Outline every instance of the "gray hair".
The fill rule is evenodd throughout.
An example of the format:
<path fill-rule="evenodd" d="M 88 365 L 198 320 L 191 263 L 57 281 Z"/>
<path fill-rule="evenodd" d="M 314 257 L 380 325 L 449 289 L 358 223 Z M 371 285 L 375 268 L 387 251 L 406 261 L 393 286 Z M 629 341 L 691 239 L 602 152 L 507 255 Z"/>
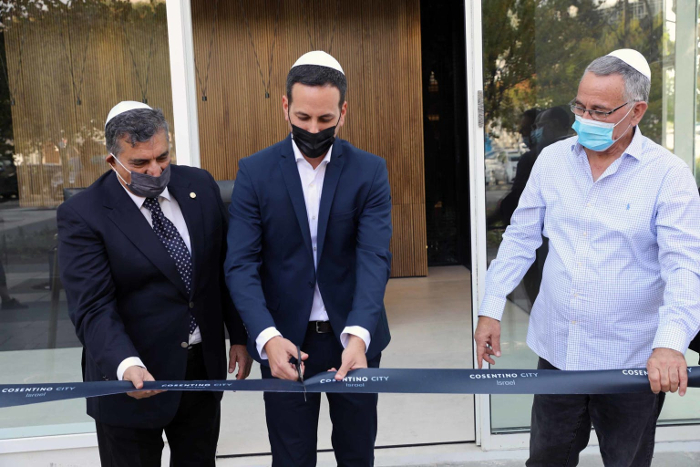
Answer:
<path fill-rule="evenodd" d="M 106 145 L 109 152 L 117 158 L 121 150 L 119 140 L 124 137 L 124 140 L 133 147 L 136 143 L 149 141 L 154 136 L 162 130 L 164 130 L 169 143 L 169 128 L 167 122 L 161 109 L 134 109 L 118 115 L 108 122 L 105 131 Z"/>
<path fill-rule="evenodd" d="M 651 83 L 648 78 L 619 58 L 612 56 L 604 56 L 596 59 L 588 65 L 584 73 L 591 72 L 598 76 L 607 76 L 615 74 L 621 75 L 624 79 L 625 87 L 623 98 L 627 101 L 639 101 L 648 102 Z"/>

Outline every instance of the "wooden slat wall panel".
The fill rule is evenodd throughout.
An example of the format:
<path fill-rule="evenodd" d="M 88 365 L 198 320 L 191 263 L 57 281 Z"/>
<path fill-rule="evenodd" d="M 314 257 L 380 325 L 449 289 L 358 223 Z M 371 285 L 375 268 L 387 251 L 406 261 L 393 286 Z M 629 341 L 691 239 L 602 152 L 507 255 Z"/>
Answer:
<path fill-rule="evenodd" d="M 145 83 L 150 40 L 153 35 L 154 43 L 148 76 L 148 104 L 162 108 L 167 119 L 172 122 L 172 104 L 165 1 L 156 2 L 155 16 L 150 8 L 140 8 L 138 12 L 132 11 L 123 29 L 115 11 L 106 3 L 94 2 L 86 4 L 74 2 L 75 7 L 57 9 L 53 6 L 43 14 L 7 21 L 4 33 L 8 72 L 11 90 L 16 88 L 16 105 L 11 107 L 20 200 L 22 206 L 54 207 L 62 201 L 61 187 L 86 187 L 105 171 L 104 122 L 109 109 L 121 100 L 141 100 L 142 96 L 124 31 L 128 36 L 142 83 Z M 67 53 L 72 53 L 74 87 Z M 77 105 L 76 90 L 80 90 L 81 105 Z M 83 54 L 86 50 L 86 57 L 83 71 Z M 22 42 L 21 68 L 19 49 Z"/>
<path fill-rule="evenodd" d="M 202 167 L 208 170 L 218 179 L 235 179 L 239 160 L 283 139 L 289 133 L 280 107 L 288 70 L 300 55 L 314 48 L 328 51 L 335 24 L 331 53 L 339 60 L 348 77 L 348 120 L 339 135 L 356 146 L 386 159 L 392 188 L 394 235 L 391 247 L 393 255 L 392 276 L 427 276 L 423 133 L 422 118 L 420 8 L 419 0 L 338 0 L 285 0 L 281 2 L 279 27 L 272 63 L 269 100 L 265 98 L 265 91 L 246 26 L 246 15 L 264 79 L 267 82 L 269 58 L 272 49 L 278 0 L 220 0 L 211 51 L 206 103 L 200 99 L 198 109 Z M 198 91 L 201 95 L 206 73 L 216 1 L 211 0 L 192 0 L 195 54 L 198 72 Z"/>

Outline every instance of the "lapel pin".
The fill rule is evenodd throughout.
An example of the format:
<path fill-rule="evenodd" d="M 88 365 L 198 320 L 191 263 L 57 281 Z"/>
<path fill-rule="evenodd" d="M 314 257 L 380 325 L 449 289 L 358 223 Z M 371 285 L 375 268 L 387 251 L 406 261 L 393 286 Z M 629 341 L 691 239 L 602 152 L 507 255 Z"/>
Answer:
<path fill-rule="evenodd" d="M 196 194 L 195 192 L 191 192 L 189 196 L 190 196 L 190 198 L 194 199 L 196 198 Z"/>

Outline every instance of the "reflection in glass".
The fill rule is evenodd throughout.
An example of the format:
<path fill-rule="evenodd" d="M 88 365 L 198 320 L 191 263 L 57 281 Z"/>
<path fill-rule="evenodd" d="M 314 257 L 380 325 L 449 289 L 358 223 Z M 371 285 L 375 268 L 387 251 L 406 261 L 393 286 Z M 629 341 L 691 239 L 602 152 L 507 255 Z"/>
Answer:
<path fill-rule="evenodd" d="M 167 118 L 172 122 L 172 111 L 165 1 L 76 1 L 45 0 L 41 2 L 3 2 L 0 7 L 0 365 L 4 369 L 1 383 L 78 381 L 82 379 L 80 367 L 81 347 L 69 318 L 56 263 L 56 207 L 64 200 L 64 192 L 86 187 L 107 170 L 103 131 L 106 114 L 118 100 L 145 101 L 164 110 Z M 86 415 L 83 400 L 5 409 L 0 413 L 0 439 L 93 431 L 95 426 Z"/>
<path fill-rule="evenodd" d="M 532 0 L 483 0 L 483 58 L 486 135 L 485 152 L 487 232 L 487 263 L 495 258 L 501 239 L 526 183 L 533 164 L 544 147 L 574 134 L 571 128 L 573 117 L 568 105 L 576 95 L 579 81 L 586 65 L 596 58 L 619 48 L 635 48 L 646 57 L 651 67 L 652 79 L 649 108 L 640 126 L 644 135 L 671 150 L 690 163 L 692 158 L 684 154 L 675 140 L 676 103 L 684 99 L 675 98 L 675 74 L 680 65 L 675 60 L 676 38 L 695 34 L 694 29 L 676 31 L 677 2 L 618 0 L 553 0 L 544 2 Z M 538 293 L 546 252 L 546 239 L 534 263 L 522 281 L 509 297 L 502 323 L 502 356 L 498 362 L 499 368 L 535 368 L 538 359 L 525 343 L 530 309 Z M 493 432 L 528 430 L 532 396 L 491 396 Z M 661 420 L 688 420 L 700 418 L 700 412 L 692 392 L 681 401 L 677 396 L 668 397 Z M 515 177 L 511 179 L 513 161 L 516 157 Z M 684 100 L 693 99 L 689 90 Z"/>

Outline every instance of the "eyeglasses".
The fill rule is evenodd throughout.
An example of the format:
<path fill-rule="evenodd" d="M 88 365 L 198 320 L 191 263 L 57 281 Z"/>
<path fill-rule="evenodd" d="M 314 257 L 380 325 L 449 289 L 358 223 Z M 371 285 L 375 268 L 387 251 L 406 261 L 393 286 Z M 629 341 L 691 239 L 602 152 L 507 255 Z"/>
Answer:
<path fill-rule="evenodd" d="M 574 115 L 583 117 L 587 111 L 593 120 L 601 121 L 604 120 L 612 114 L 624 106 L 637 101 L 630 101 L 626 102 L 619 106 L 609 111 L 603 111 L 588 109 L 583 108 L 576 105 L 575 101 L 571 101 L 569 104 L 571 111 Z"/>

